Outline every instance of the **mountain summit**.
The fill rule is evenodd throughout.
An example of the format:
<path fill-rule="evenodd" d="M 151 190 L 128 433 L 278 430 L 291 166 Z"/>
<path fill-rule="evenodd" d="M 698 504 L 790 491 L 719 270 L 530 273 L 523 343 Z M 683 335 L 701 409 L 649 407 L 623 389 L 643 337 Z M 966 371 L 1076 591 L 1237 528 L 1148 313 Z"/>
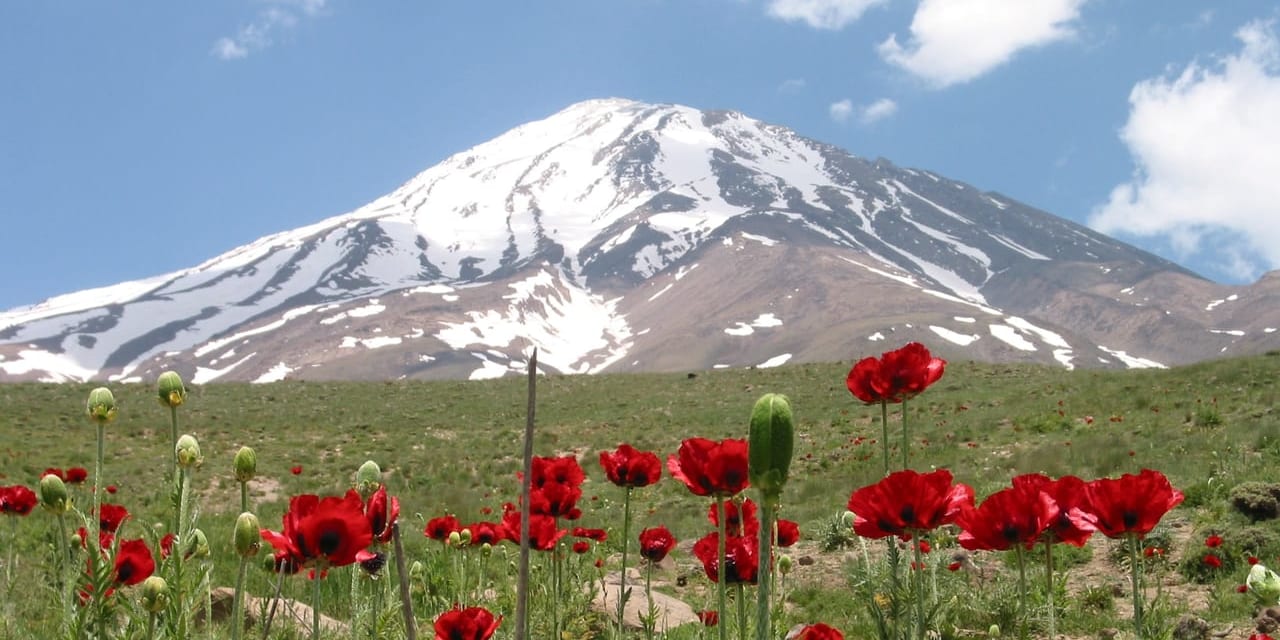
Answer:
<path fill-rule="evenodd" d="M 947 357 L 1048 362 L 1068 367 L 1160 366 L 1280 347 L 1280 280 L 1275 273 L 1246 288 L 1215 284 L 1163 259 L 1006 197 L 922 171 L 860 157 L 738 113 L 611 99 L 582 102 L 453 156 L 357 211 L 267 237 L 180 272 L 69 294 L 0 314 L 0 380 L 150 379 L 166 368 L 178 369 L 195 382 L 235 380 L 492 377 L 523 369 L 532 346 L 549 372 L 670 371 L 855 358 L 919 339 Z"/>

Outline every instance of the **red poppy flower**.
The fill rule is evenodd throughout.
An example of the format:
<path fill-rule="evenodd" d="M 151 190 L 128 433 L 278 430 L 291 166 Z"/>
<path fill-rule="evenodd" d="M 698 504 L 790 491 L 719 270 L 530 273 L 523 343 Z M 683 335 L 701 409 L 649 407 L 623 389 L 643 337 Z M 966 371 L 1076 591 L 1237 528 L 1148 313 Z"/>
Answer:
<path fill-rule="evenodd" d="M 785 548 L 793 545 L 800 539 L 800 531 L 797 522 L 779 518 L 776 522 L 776 532 L 777 538 L 776 542 L 779 547 Z"/>
<path fill-rule="evenodd" d="M 488 521 L 474 522 L 466 527 L 472 532 L 472 546 L 479 546 L 485 544 L 495 545 L 504 540 L 504 531 L 500 524 Z M 449 534 L 445 533 L 446 539 Z"/>
<path fill-rule="evenodd" d="M 683 441 L 676 454 L 668 457 L 667 467 L 672 476 L 684 483 L 694 495 L 727 497 L 737 494 L 748 486 L 748 442 L 744 439 L 727 439 L 717 442 L 704 438 L 691 438 Z"/>
<path fill-rule="evenodd" d="M 1255 556 L 1250 556 L 1247 558 L 1247 562 L 1250 566 L 1258 564 L 1261 561 Z"/>
<path fill-rule="evenodd" d="M 1202 563 L 1206 566 L 1213 569 L 1221 568 L 1222 564 L 1222 560 L 1214 554 L 1206 554 L 1202 559 Z"/>
<path fill-rule="evenodd" d="M 1025 486 L 1035 489 L 1048 495 L 1058 507 L 1057 515 L 1042 536 L 1044 541 L 1051 544 L 1061 542 L 1082 548 L 1094 531 L 1093 525 L 1085 515 L 1089 510 L 1084 481 L 1074 476 L 1064 476 L 1056 480 L 1051 480 L 1048 476 L 1041 474 L 1025 474 L 1013 478 L 1012 483 L 1015 488 Z"/>
<path fill-rule="evenodd" d="M 1215 548 L 1219 547 L 1223 544 L 1223 540 L 1221 536 L 1215 534 L 1207 537 L 1204 542 L 1205 546 L 1209 548 Z"/>
<path fill-rule="evenodd" d="M 489 640 L 492 636 L 502 621 L 502 616 L 495 616 L 484 607 L 472 607 L 464 609 L 460 607 L 456 607 L 441 614 L 434 620 L 435 640 Z"/>
<path fill-rule="evenodd" d="M 1241 594 L 1248 593 L 1248 584 L 1241 584 L 1236 587 L 1236 592 Z"/>
<path fill-rule="evenodd" d="M 126 507 L 120 505 L 105 503 L 100 504 L 99 520 L 100 530 L 113 534 L 116 533 L 123 521 L 129 517 L 129 513 Z"/>
<path fill-rule="evenodd" d="M 290 470 L 293 475 L 300 475 L 304 468 L 300 465 L 295 465 Z"/>
<path fill-rule="evenodd" d="M 698 612 L 699 620 L 707 627 L 715 627 L 718 623 L 719 619 L 719 615 L 718 611 L 712 610 L 703 610 Z"/>
<path fill-rule="evenodd" d="M 808 625 L 801 629 L 795 640 L 844 640 L 843 634 L 838 630 L 823 623 L 820 623 L 812 625 Z"/>
<path fill-rule="evenodd" d="M 1264 633 L 1252 633 L 1248 638 L 1248 640 L 1275 640 L 1268 635 Z"/>
<path fill-rule="evenodd" d="M 548 551 L 554 549 L 559 540 L 567 534 L 568 530 L 558 528 L 555 517 L 539 514 L 531 514 L 529 521 L 529 540 L 530 548 L 542 551 Z M 520 539 L 521 519 L 519 510 L 509 510 L 504 515 L 503 520 L 504 538 L 519 543 Z"/>
<path fill-rule="evenodd" d="M 955 572 L 962 568 L 962 563 L 958 561 L 953 561 L 947 565 L 948 571 Z"/>
<path fill-rule="evenodd" d="M 65 474 L 63 470 L 59 468 L 46 468 L 40 475 L 41 478 L 48 475 L 52 475 L 56 476 L 65 481 L 67 479 Z"/>
<path fill-rule="evenodd" d="M 1007 550 L 1019 544 L 1031 548 L 1056 519 L 1059 513 L 1058 505 L 1045 493 L 1025 483 L 996 492 L 985 499 L 979 507 L 965 507 L 955 522 L 962 531 L 957 540 L 963 548 L 971 550 Z"/>
<path fill-rule="evenodd" d="M 585 474 L 574 456 L 534 457 L 532 467 L 530 506 L 531 513 L 576 520 L 582 514 L 575 504 L 582 496 L 581 484 L 585 481 Z"/>
<path fill-rule="evenodd" d="M 385 543 L 391 540 L 393 532 L 393 527 L 398 517 L 400 507 L 397 497 L 388 497 L 385 485 L 381 485 L 370 497 L 365 507 L 365 511 L 374 541 Z"/>
<path fill-rule="evenodd" d="M 584 554 L 588 552 L 591 547 L 590 543 L 584 540 L 578 540 L 573 543 L 571 549 L 576 554 Z"/>
<path fill-rule="evenodd" d="M 846 507 L 855 514 L 853 529 L 859 536 L 870 538 L 883 538 L 894 534 L 904 540 L 910 539 L 914 532 L 928 531 L 955 521 L 964 506 L 973 504 L 973 489 L 963 484 L 952 484 L 952 476 L 947 469 L 924 474 L 911 470 L 894 472 L 877 483 L 854 491 Z"/>
<path fill-rule="evenodd" d="M 606 541 L 608 536 L 607 531 L 603 529 L 591 528 L 575 527 L 572 531 L 571 535 L 575 537 L 586 538 L 600 542 Z"/>
<path fill-rule="evenodd" d="M 1156 470 L 1144 469 L 1137 475 L 1125 474 L 1119 479 L 1104 478 L 1092 481 L 1085 486 L 1086 498 L 1091 507 L 1087 517 L 1098 531 L 1111 538 L 1134 536 L 1141 538 L 1151 531 L 1165 514 L 1183 501 L 1183 494 L 1171 486 L 1166 476 Z"/>
<path fill-rule="evenodd" d="M 912 342 L 899 349 L 883 353 L 880 359 L 870 357 L 862 359 L 852 367 L 846 379 L 846 386 L 855 397 L 868 404 L 881 402 L 900 403 L 916 395 L 941 378 L 947 361 L 932 356 L 928 349 L 918 342 Z"/>
<path fill-rule="evenodd" d="M 0 512 L 9 515 L 27 516 L 39 502 L 35 492 L 23 485 L 13 485 L 15 486 L 0 487 Z"/>
<path fill-rule="evenodd" d="M 664 526 L 643 529 L 639 535 L 640 555 L 651 562 L 661 562 L 676 545 L 676 540 L 672 533 Z"/>
<path fill-rule="evenodd" d="M 708 511 L 708 518 L 713 526 L 719 527 L 719 514 L 722 507 L 726 516 L 725 524 L 727 536 L 755 536 L 759 530 L 759 521 L 757 515 L 757 506 L 751 499 L 745 499 L 740 508 L 733 499 L 711 504 Z"/>
<path fill-rule="evenodd" d="M 138 584 L 154 573 L 155 563 L 151 551 L 144 539 L 134 539 L 121 542 L 116 554 L 114 566 L 114 581 L 116 585 L 128 586 Z"/>
<path fill-rule="evenodd" d="M 113 494 L 117 493 L 118 489 L 116 485 L 112 484 L 105 487 L 106 493 Z"/>
<path fill-rule="evenodd" d="M 610 482 L 621 487 L 631 487 L 636 488 L 652 485 L 661 478 L 661 462 L 655 453 L 640 451 L 628 444 L 622 444 L 613 452 L 601 452 L 599 458 L 600 464 Z"/>
<path fill-rule="evenodd" d="M 1158 557 L 1163 557 L 1165 553 L 1164 549 L 1159 547 L 1145 547 L 1143 553 L 1145 558 L 1149 558 Z"/>
<path fill-rule="evenodd" d="M 64 480 L 69 483 L 74 484 L 80 484 L 86 481 L 88 476 L 88 470 L 82 467 L 74 467 L 66 470 Z"/>
<path fill-rule="evenodd" d="M 176 534 L 172 533 L 166 533 L 160 540 L 159 544 L 161 556 L 163 558 L 167 558 L 171 555 L 174 543 L 176 540 Z"/>
<path fill-rule="evenodd" d="M 758 546 L 754 538 L 743 536 L 726 537 L 725 550 L 725 561 L 726 567 L 725 576 L 726 584 L 743 583 L 755 585 L 758 571 Z M 720 573 L 718 569 L 718 532 L 712 532 L 696 542 L 692 552 L 702 563 L 707 577 L 714 582 L 718 582 Z"/>
<path fill-rule="evenodd" d="M 918 547 L 922 554 L 927 554 L 931 552 L 931 547 L 930 543 L 926 540 L 920 540 L 918 546 Z"/>
<path fill-rule="evenodd" d="M 99 547 L 103 549 L 107 549 L 111 547 L 115 537 L 109 532 L 101 530 L 99 532 Z M 88 531 L 83 527 L 79 527 L 75 535 L 79 539 L 81 548 L 87 548 Z"/>
<path fill-rule="evenodd" d="M 308 493 L 291 498 L 289 511 L 283 515 L 283 530 L 279 533 L 265 529 L 260 530 L 262 537 L 278 550 L 286 552 L 295 558 L 300 566 L 311 566 L 318 561 L 322 569 L 332 566 L 345 566 L 368 558 L 371 554 L 364 550 L 373 539 L 369 521 L 364 514 L 364 502 L 353 488 L 342 497 L 331 496 L 323 498 Z"/>
<path fill-rule="evenodd" d="M 457 532 L 461 530 L 461 525 L 457 518 L 452 515 L 446 515 L 429 520 L 424 530 L 424 535 L 429 538 L 443 542 L 447 541 L 451 533 Z"/>

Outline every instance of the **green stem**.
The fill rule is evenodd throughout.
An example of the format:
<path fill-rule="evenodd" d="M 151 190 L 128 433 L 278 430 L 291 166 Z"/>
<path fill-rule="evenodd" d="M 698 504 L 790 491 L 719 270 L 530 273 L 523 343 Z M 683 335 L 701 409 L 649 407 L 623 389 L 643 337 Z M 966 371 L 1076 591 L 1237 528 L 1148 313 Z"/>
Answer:
<path fill-rule="evenodd" d="M 629 539 L 630 515 L 630 507 L 632 487 L 628 486 L 625 490 L 624 501 L 624 519 L 622 535 L 622 554 L 618 596 L 617 617 L 617 638 L 623 638 L 625 606 L 627 599 L 627 566 Z"/>
<path fill-rule="evenodd" d="M 715 499 L 715 505 L 718 515 L 717 566 L 717 583 L 718 613 L 720 620 L 718 627 L 718 636 L 720 640 L 727 640 L 727 629 L 726 621 L 727 617 L 726 596 L 726 552 L 727 516 L 723 500 L 718 495 Z"/>
<path fill-rule="evenodd" d="M 358 565 L 351 565 L 351 569 L 350 573 L 351 577 L 350 590 L 351 623 L 349 628 L 351 640 L 356 640 L 359 636 L 360 619 L 362 616 L 363 606 L 360 598 L 359 579 L 360 579 Z"/>
<path fill-rule="evenodd" d="M 915 577 L 913 581 L 914 585 L 916 604 L 916 616 L 917 638 L 921 640 L 925 639 L 926 629 L 923 562 L 919 532 L 913 532 L 912 538 L 914 553 L 913 573 Z"/>
<path fill-rule="evenodd" d="M 241 509 L 241 513 L 249 512 L 249 506 L 247 482 L 240 482 Z"/>
<path fill-rule="evenodd" d="M 772 572 L 772 537 L 777 497 L 764 495 L 761 500 L 758 545 L 757 600 L 756 640 L 769 640 L 771 633 L 771 610 L 770 591 Z"/>
<path fill-rule="evenodd" d="M 739 640 L 747 640 L 747 619 L 745 597 L 745 588 L 742 582 L 736 583 L 736 601 L 738 634 Z"/>
<path fill-rule="evenodd" d="M 312 600 L 312 621 L 311 640 L 318 640 L 320 628 L 320 611 L 321 589 L 321 569 L 316 567 L 313 581 Z"/>
<path fill-rule="evenodd" d="M 233 601 L 233 610 L 231 618 L 232 632 L 232 640 L 239 640 L 242 634 L 244 625 L 243 620 L 243 589 L 247 573 L 248 559 L 242 556 L 239 565 Z"/>
<path fill-rule="evenodd" d="M 1023 544 L 1018 544 L 1014 546 L 1019 572 L 1019 636 L 1024 640 L 1027 636 L 1027 590 L 1025 572 L 1025 552 Z"/>
<path fill-rule="evenodd" d="M 184 577 L 185 553 L 191 540 L 192 528 L 189 523 L 190 493 L 190 469 L 181 467 L 178 472 L 179 489 L 178 536 L 175 542 L 173 554 L 175 575 L 173 600 L 177 605 L 177 625 L 179 638 L 187 638 L 187 623 L 189 615 L 189 608 L 186 597 L 187 593 Z"/>
<path fill-rule="evenodd" d="M 6 589 L 10 590 L 13 584 L 12 575 L 12 568 L 14 560 L 14 554 L 17 543 L 17 519 L 13 517 L 8 518 L 11 524 L 11 528 L 10 541 L 8 546 L 6 566 Z"/>
<path fill-rule="evenodd" d="M 92 516 L 90 520 L 90 539 L 85 541 L 85 547 L 88 551 L 90 570 L 94 582 L 91 595 L 92 599 L 89 613 L 92 619 L 101 620 L 102 602 L 105 586 L 98 583 L 98 579 L 101 575 L 99 568 L 102 560 L 100 544 L 101 522 L 101 496 L 103 489 L 101 480 L 105 454 L 105 423 L 97 422 L 97 433 Z"/>
<path fill-rule="evenodd" d="M 651 585 L 651 581 L 654 563 L 650 561 L 646 564 L 645 585 L 645 592 L 648 609 L 644 624 L 647 640 L 653 640 L 656 624 L 656 609 L 651 597 L 652 592 Z"/>
<path fill-rule="evenodd" d="M 907 401 L 904 399 L 901 406 L 902 428 L 902 467 L 904 470 L 909 468 L 908 461 L 909 445 L 909 437 L 907 415 Z"/>
<path fill-rule="evenodd" d="M 1135 636 L 1139 640 L 1143 637 L 1141 583 L 1141 559 L 1139 549 L 1140 541 L 1137 535 L 1129 535 L 1130 549 L 1131 579 L 1132 586 L 1135 632 Z"/>
<path fill-rule="evenodd" d="M 171 413 L 171 473 L 168 475 L 171 481 L 179 477 L 179 471 L 177 451 L 176 446 L 178 438 L 178 415 L 176 407 L 170 407 Z M 175 516 L 179 519 L 170 530 L 174 532 L 179 532 L 182 525 L 181 514 L 176 513 Z M 242 508 L 242 512 L 247 511 L 247 508 Z"/>
<path fill-rule="evenodd" d="M 155 634 L 155 630 L 157 617 L 157 613 L 151 612 L 149 615 L 146 637 L 149 640 L 153 640 Z"/>
<path fill-rule="evenodd" d="M 407 640 L 416 640 L 416 622 L 414 617 L 407 571 L 405 565 L 404 554 L 397 522 L 392 524 L 393 530 L 393 543 L 396 555 L 396 562 L 400 591 L 402 613 L 404 617 Z"/>
<path fill-rule="evenodd" d="M 882 437 L 884 465 L 884 475 L 887 476 L 890 474 L 890 466 L 889 443 L 887 420 L 888 412 L 887 406 L 888 404 L 886 400 L 881 400 L 880 404 L 882 411 Z"/>
<path fill-rule="evenodd" d="M 561 638 L 560 629 L 559 603 L 562 587 L 561 577 L 562 557 L 559 541 L 552 550 L 552 589 L 553 591 L 551 600 L 552 608 L 552 638 Z"/>
<path fill-rule="evenodd" d="M 1052 545 L 1048 542 L 1044 543 L 1045 549 L 1046 575 L 1046 585 L 1047 589 L 1046 594 L 1048 609 L 1048 624 L 1049 640 L 1056 640 L 1056 611 L 1054 603 L 1054 597 L 1055 585 L 1053 575 L 1054 570 L 1053 563 Z"/>

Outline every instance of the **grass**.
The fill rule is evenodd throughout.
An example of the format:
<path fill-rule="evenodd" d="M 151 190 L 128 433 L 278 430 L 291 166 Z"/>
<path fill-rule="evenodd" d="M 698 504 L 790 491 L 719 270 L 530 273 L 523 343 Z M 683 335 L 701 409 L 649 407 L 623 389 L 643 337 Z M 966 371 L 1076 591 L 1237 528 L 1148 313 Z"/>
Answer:
<path fill-rule="evenodd" d="M 953 362 L 940 382 L 906 405 L 910 427 L 910 464 L 918 470 L 945 467 L 982 497 L 1021 473 L 1074 474 L 1088 479 L 1155 467 L 1189 495 L 1188 504 L 1170 516 L 1196 529 L 1245 527 L 1228 506 L 1229 489 L 1246 480 L 1271 480 L 1280 450 L 1280 357 L 1273 355 L 1208 362 L 1169 370 L 1072 371 L 1036 366 Z M 407 551 L 424 558 L 434 551 L 420 533 L 425 520 L 451 511 L 464 522 L 497 517 L 480 513 L 514 499 L 526 400 L 523 378 L 471 382 L 420 382 L 213 384 L 191 388 L 181 414 L 181 431 L 198 437 L 206 463 L 194 474 L 202 520 L 214 552 L 213 583 L 232 585 L 235 568 L 228 542 L 239 499 L 231 459 L 242 444 L 256 448 L 259 463 L 253 503 L 265 527 L 277 529 L 291 494 L 337 494 L 351 486 L 355 471 L 368 458 L 381 464 L 389 491 L 400 497 Z M 745 438 L 751 405 L 764 392 L 788 394 L 797 418 L 795 457 L 781 515 L 816 533 L 842 511 L 852 489 L 877 481 L 881 474 L 879 408 L 862 406 L 844 389 L 845 363 L 678 374 L 548 376 L 538 379 L 536 454 L 578 453 L 588 474 L 583 524 L 609 528 L 616 538 L 621 521 L 621 491 L 606 482 L 596 462 L 598 453 L 625 441 L 666 458 L 685 437 Z M 93 466 L 93 429 L 81 413 L 91 385 L 0 384 L 0 484 L 34 484 L 45 467 Z M 129 506 L 138 527 L 165 520 L 168 509 L 165 478 L 170 452 L 169 416 L 150 385 L 113 385 L 121 416 L 109 426 L 103 482 L 120 488 L 114 499 Z M 665 523 L 684 542 L 706 533 L 705 504 L 667 478 L 633 497 L 634 530 Z M 848 627 L 865 623 L 847 587 L 805 583 L 794 591 L 797 619 L 822 619 Z M 43 633 L 57 607 L 18 580 L 3 604 L 6 633 Z M 40 551 L 49 544 L 50 518 L 38 511 L 18 526 L 19 575 L 40 576 Z M 1064 625 L 1119 626 L 1094 590 L 1069 602 Z M 1223 602 L 1194 613 L 1218 621 L 1242 624 L 1239 606 Z M 844 552 L 815 552 L 817 561 L 841 576 Z M 1209 582 L 1222 592 L 1243 579 L 1243 570 Z M 900 443 L 899 406 L 890 409 L 890 440 Z M 255 571 L 254 593 L 269 595 L 268 575 Z M 340 614 L 345 585 L 326 598 Z"/>

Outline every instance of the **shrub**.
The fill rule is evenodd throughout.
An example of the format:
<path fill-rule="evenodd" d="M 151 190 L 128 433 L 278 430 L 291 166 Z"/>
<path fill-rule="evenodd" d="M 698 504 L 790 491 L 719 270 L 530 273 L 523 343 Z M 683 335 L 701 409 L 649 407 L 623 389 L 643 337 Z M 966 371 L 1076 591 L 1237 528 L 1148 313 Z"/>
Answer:
<path fill-rule="evenodd" d="M 1242 482 L 1230 491 L 1231 504 L 1236 510 L 1254 522 L 1280 517 L 1280 483 L 1272 483 L 1257 481 Z"/>

